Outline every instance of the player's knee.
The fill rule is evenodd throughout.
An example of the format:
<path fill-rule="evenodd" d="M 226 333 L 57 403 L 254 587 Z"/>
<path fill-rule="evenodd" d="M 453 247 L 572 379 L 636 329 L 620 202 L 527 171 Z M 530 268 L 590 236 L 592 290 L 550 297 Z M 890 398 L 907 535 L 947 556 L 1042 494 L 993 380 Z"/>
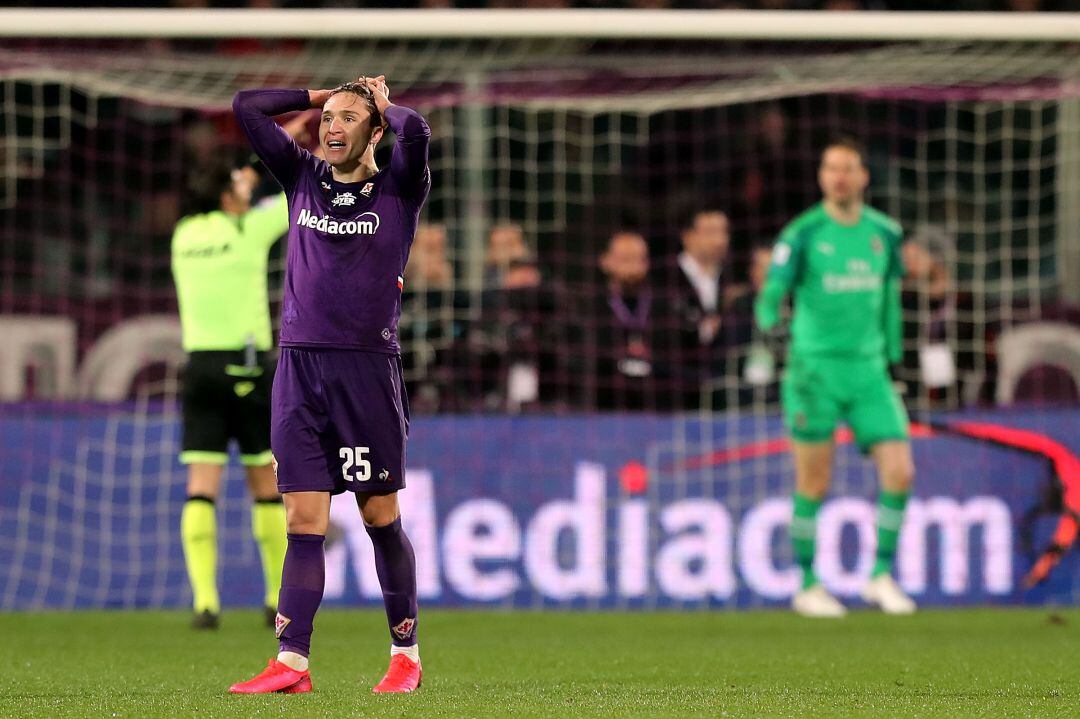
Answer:
<path fill-rule="evenodd" d="M 387 495 L 357 495 L 357 501 L 364 523 L 369 526 L 381 527 L 391 524 L 399 515 L 399 509 L 395 492 Z"/>
<path fill-rule="evenodd" d="M 896 462 L 890 473 L 892 478 L 892 483 L 894 490 L 903 491 L 909 491 L 914 483 L 915 471 L 913 463 L 909 457 Z"/>
<path fill-rule="evenodd" d="M 914 484 L 915 470 L 914 464 L 910 456 L 901 455 L 892 458 L 886 465 L 883 472 L 884 485 L 887 490 L 897 492 L 908 492 Z"/>
<path fill-rule="evenodd" d="M 286 529 L 289 534 L 306 534 L 325 535 L 327 530 L 327 521 L 312 517 L 303 517 L 289 516 L 287 513 L 286 522 Z"/>
<path fill-rule="evenodd" d="M 809 475 L 798 479 L 796 483 L 796 489 L 798 493 L 811 499 L 819 500 L 824 498 L 828 491 L 830 482 L 828 475 L 818 476 Z"/>
<path fill-rule="evenodd" d="M 320 503 L 297 501 L 294 497 L 285 502 L 286 510 L 286 524 L 287 532 L 291 534 L 310 534 L 325 535 L 328 527 L 329 519 L 328 507 L 324 508 Z"/>

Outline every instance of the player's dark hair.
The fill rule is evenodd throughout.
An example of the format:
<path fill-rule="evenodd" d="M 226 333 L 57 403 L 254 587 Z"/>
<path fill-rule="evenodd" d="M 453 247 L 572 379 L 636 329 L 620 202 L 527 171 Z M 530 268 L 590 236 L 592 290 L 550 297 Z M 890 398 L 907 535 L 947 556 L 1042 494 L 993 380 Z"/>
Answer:
<path fill-rule="evenodd" d="M 237 166 L 233 163 L 220 161 L 208 166 L 197 168 L 189 177 L 185 187 L 184 200 L 182 211 L 184 215 L 199 214 L 221 210 L 221 195 L 232 189 L 233 181 L 233 173 Z"/>
<path fill-rule="evenodd" d="M 346 82 L 333 89 L 330 94 L 330 98 L 337 94 L 346 93 L 350 93 L 355 95 L 362 99 L 367 104 L 372 120 L 372 127 L 379 127 L 383 125 L 383 119 L 375 101 L 374 95 L 370 88 L 365 84 L 360 82 Z"/>
<path fill-rule="evenodd" d="M 865 167 L 867 157 L 865 147 L 857 140 L 850 136 L 837 136 L 830 140 L 822 150 L 822 160 L 827 151 L 831 149 L 838 148 L 849 150 L 858 156 L 861 164 Z"/>

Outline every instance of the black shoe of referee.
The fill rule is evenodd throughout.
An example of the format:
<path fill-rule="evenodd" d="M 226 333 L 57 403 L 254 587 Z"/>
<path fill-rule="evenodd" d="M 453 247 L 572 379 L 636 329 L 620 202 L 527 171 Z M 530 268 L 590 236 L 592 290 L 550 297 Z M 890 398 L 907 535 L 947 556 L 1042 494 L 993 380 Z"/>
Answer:
<path fill-rule="evenodd" d="M 197 630 L 215 630 L 219 628 L 219 615 L 214 613 L 209 610 L 205 610 L 195 614 L 191 623 L 191 628 Z"/>

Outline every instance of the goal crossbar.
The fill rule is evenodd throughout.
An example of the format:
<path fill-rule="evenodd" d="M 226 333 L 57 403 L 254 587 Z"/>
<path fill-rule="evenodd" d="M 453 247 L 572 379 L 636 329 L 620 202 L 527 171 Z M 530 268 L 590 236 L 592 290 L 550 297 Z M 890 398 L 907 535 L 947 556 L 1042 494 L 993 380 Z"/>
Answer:
<path fill-rule="evenodd" d="M 754 11 L 490 10 L 236 10 L 119 9 L 105 10 L 73 9 L 0 9 L 0 37 L 143 38 L 214 38 L 242 36 L 256 38 L 315 38 L 356 36 L 374 39 L 443 38 L 499 39 L 504 38 L 677 39 L 847 41 L 932 40 L 1026 41 L 1068 41 L 1080 38 L 1080 13 L 859 12 L 855 13 L 818 13 L 791 11 Z"/>

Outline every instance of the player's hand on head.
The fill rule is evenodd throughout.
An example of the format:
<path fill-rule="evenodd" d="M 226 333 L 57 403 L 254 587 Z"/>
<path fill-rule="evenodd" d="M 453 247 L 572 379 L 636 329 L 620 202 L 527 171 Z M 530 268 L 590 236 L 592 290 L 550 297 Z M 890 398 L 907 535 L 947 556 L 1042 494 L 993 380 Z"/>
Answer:
<path fill-rule="evenodd" d="M 308 89 L 310 105 L 312 109 L 321 109 L 329 98 L 333 90 L 326 89 L 316 90 Z"/>
<path fill-rule="evenodd" d="M 375 96 L 377 101 L 381 100 L 388 102 L 390 93 L 383 74 L 375 77 L 361 76 L 358 81 L 364 84 L 372 91 Z"/>
<path fill-rule="evenodd" d="M 387 86 L 387 77 L 382 74 L 373 78 L 361 75 L 359 81 L 368 87 L 375 97 L 375 103 L 378 107 L 380 112 L 390 104 L 390 87 Z"/>

